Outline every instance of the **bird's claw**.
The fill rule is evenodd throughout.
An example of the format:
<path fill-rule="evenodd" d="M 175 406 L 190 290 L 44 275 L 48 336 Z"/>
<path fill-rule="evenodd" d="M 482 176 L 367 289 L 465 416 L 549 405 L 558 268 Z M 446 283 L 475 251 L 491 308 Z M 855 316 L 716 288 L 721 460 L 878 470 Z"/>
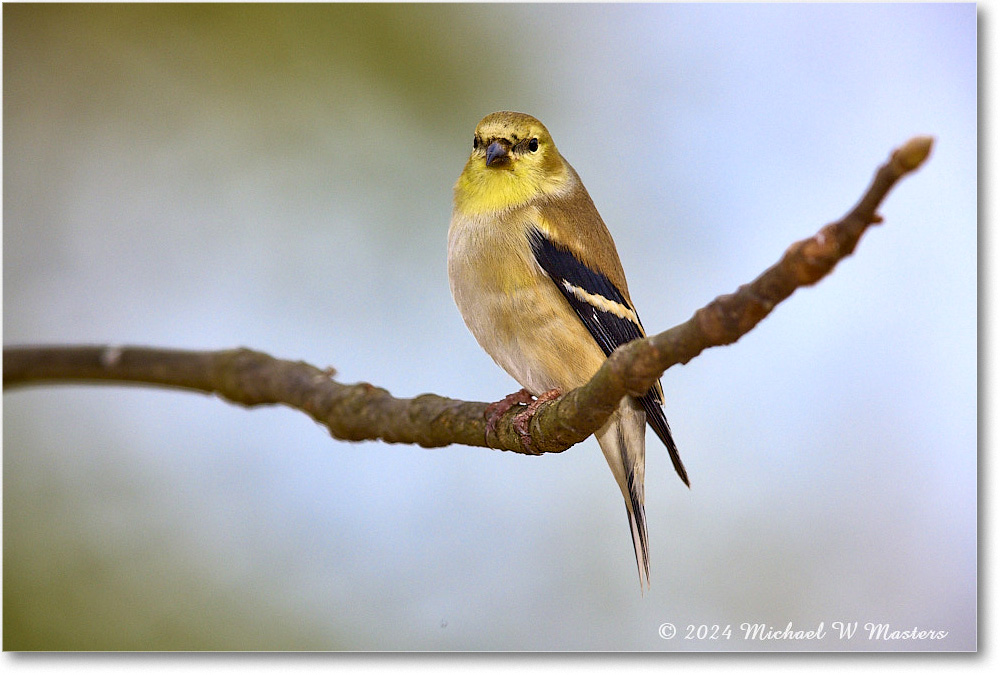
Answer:
<path fill-rule="evenodd" d="M 538 455 L 543 454 L 534 448 L 534 444 L 532 440 L 529 427 L 532 419 L 540 406 L 544 403 L 558 398 L 561 394 L 560 389 L 551 389 L 538 396 L 534 401 L 530 402 L 525 410 L 514 416 L 513 423 L 513 427 L 520 437 L 522 446 L 527 454 L 534 455 Z"/>
<path fill-rule="evenodd" d="M 489 404 L 486 409 L 484 415 L 486 419 L 486 432 L 487 440 L 491 433 L 495 433 L 497 424 L 500 418 L 515 405 L 531 403 L 533 399 L 532 395 L 525 389 L 522 389 L 506 396 L 502 400 Z"/>
<path fill-rule="evenodd" d="M 542 454 L 534 449 L 529 427 L 531 420 L 540 406 L 544 403 L 558 398 L 561 394 L 560 389 L 554 389 L 544 392 L 535 399 L 527 390 L 523 388 L 517 392 L 508 395 L 503 399 L 488 405 L 485 412 L 487 446 L 490 433 L 495 434 L 499 419 L 515 405 L 526 405 L 526 409 L 516 414 L 513 420 L 513 426 L 520 438 L 522 446 L 526 454 L 537 455 Z"/>

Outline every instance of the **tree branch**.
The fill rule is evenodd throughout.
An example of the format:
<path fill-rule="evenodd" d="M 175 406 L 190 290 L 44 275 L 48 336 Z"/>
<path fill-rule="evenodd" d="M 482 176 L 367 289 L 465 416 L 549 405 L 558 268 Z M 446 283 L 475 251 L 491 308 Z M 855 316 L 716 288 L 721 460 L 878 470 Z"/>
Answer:
<path fill-rule="evenodd" d="M 345 385 L 332 380 L 333 370 L 321 370 L 306 363 L 281 360 L 246 348 L 211 352 L 110 346 L 5 347 L 3 367 L 3 388 L 52 383 L 123 383 L 160 386 L 208 393 L 247 407 L 280 404 L 300 410 L 327 427 L 335 438 L 352 441 L 373 440 L 437 447 L 454 443 L 526 453 L 511 422 L 521 406 L 515 406 L 499 420 L 495 432 L 486 437 L 485 403 L 467 402 L 426 394 L 410 399 L 394 399 L 387 390 L 365 383 Z M 588 384 L 540 407 L 530 426 L 534 452 L 560 452 L 590 436 L 603 424 L 625 394 L 641 395 L 672 365 L 687 363 L 706 348 L 734 343 L 801 286 L 812 285 L 831 272 L 838 261 L 851 254 L 867 227 L 882 222 L 876 211 L 893 186 L 927 159 L 933 143 L 931 137 L 915 137 L 893 152 L 856 206 L 843 218 L 822 228 L 816 235 L 792 244 L 779 261 L 751 282 L 697 310 L 688 321 L 659 334 L 624 345 L 613 353 Z"/>

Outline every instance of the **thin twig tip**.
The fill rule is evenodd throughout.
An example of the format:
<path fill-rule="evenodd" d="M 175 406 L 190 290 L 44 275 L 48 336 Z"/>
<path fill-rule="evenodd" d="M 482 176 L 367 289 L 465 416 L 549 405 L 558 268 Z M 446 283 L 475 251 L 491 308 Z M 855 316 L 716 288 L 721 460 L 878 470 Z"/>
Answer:
<path fill-rule="evenodd" d="M 907 172 L 912 171 L 919 167 L 926 159 L 930 153 L 935 139 L 931 136 L 917 136 L 912 138 L 908 141 L 896 151 L 895 157 L 901 167 Z"/>

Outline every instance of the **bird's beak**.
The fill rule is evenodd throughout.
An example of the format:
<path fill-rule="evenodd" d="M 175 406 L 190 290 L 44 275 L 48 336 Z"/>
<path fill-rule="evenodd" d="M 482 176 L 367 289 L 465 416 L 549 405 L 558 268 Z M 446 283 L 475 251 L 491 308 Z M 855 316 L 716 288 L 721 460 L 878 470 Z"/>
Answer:
<path fill-rule="evenodd" d="M 499 142 L 495 141 L 488 146 L 486 154 L 486 166 L 490 166 L 496 163 L 502 163 L 506 161 L 509 156 L 507 148 Z"/>

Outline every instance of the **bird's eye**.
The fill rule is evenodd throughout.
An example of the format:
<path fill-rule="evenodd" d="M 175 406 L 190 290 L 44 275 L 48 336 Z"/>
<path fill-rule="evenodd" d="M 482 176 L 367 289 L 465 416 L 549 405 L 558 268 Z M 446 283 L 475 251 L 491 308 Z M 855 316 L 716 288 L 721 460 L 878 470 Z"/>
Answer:
<path fill-rule="evenodd" d="M 474 150 L 479 148 L 480 143 L 479 138 L 478 136 L 474 136 L 473 144 L 473 148 Z"/>
<path fill-rule="evenodd" d="M 533 138 L 528 142 L 528 147 L 531 152 L 536 152 L 539 147 L 539 143 L 537 138 Z"/>

